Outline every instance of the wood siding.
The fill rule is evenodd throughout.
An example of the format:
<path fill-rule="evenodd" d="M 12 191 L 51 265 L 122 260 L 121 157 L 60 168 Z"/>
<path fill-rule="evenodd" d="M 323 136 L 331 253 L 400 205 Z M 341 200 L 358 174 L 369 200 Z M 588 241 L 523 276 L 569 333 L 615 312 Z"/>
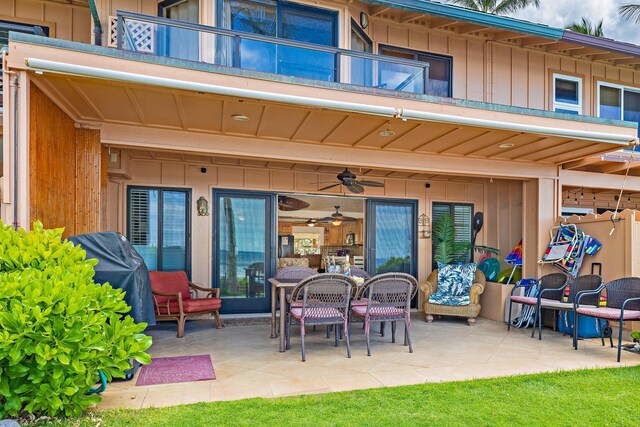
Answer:
<path fill-rule="evenodd" d="M 49 36 L 51 37 L 87 43 L 91 43 L 91 18 L 90 11 L 87 5 L 77 4 L 70 5 L 62 2 L 39 0 L 0 0 L 0 20 L 4 20 L 32 25 L 39 25 L 49 27 Z"/>
<path fill-rule="evenodd" d="M 30 147 L 29 151 L 30 171 L 30 221 L 40 220 L 47 228 L 65 227 L 65 236 L 100 230 L 101 211 L 100 196 L 102 187 L 106 186 L 106 175 L 100 168 L 104 163 L 98 130 L 76 129 L 74 122 L 36 87 L 32 85 L 30 93 Z"/>

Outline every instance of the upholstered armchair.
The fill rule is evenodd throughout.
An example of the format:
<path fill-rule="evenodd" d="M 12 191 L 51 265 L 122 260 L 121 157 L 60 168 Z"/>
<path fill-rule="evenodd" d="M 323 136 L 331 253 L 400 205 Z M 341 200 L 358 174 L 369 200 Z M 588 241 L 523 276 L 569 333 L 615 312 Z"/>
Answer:
<path fill-rule="evenodd" d="M 480 296 L 484 290 L 486 282 L 484 274 L 480 270 L 476 270 L 474 281 L 470 289 L 469 300 L 469 304 L 463 305 L 451 305 L 430 303 L 429 300 L 430 295 L 435 294 L 438 288 L 438 271 L 436 268 L 429 276 L 426 282 L 422 282 L 420 286 L 425 295 L 424 309 L 427 322 L 433 322 L 433 315 L 440 315 L 466 317 L 469 325 L 473 325 L 481 309 L 480 300 Z"/>

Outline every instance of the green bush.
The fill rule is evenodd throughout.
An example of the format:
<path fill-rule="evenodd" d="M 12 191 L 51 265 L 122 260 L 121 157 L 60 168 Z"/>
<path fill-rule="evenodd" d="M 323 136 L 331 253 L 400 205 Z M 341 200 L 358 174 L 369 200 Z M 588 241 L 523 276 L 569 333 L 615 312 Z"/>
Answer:
<path fill-rule="evenodd" d="M 85 396 L 86 392 L 96 383 L 99 369 L 110 379 L 124 376 L 124 371 L 131 368 L 129 360 L 134 359 L 144 364 L 150 363 L 150 357 L 145 351 L 151 346 L 151 338 L 141 334 L 147 324 L 135 324 L 130 316 L 122 317 L 131 309 L 123 300 L 124 292 L 106 284 L 100 285 L 93 282 L 95 259 L 86 260 L 86 252 L 68 241 L 61 241 L 62 229 L 45 230 L 40 222 L 34 223 L 33 231 L 16 230 L 0 222 L 0 418 L 27 413 L 52 415 L 78 415 L 91 404 L 99 402 L 101 398 L 97 395 Z"/>

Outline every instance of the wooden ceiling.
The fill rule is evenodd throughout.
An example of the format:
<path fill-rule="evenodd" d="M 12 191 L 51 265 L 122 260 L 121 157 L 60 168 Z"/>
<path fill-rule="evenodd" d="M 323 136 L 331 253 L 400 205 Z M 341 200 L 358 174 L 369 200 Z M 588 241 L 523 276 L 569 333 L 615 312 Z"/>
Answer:
<path fill-rule="evenodd" d="M 230 136 L 321 145 L 393 152 L 417 153 L 458 158 L 494 159 L 529 163 L 560 164 L 609 151 L 613 146 L 597 142 L 511 131 L 435 122 L 408 121 L 355 113 L 274 103 L 162 88 L 51 74 L 41 76 L 33 74 L 33 81 L 65 110 L 76 122 L 88 124 L 120 124 Z M 393 136 L 380 136 L 383 130 L 392 130 Z M 246 116 L 247 120 L 237 121 L 238 115 Z M 423 103 L 426 109 L 431 108 L 429 103 Z"/>

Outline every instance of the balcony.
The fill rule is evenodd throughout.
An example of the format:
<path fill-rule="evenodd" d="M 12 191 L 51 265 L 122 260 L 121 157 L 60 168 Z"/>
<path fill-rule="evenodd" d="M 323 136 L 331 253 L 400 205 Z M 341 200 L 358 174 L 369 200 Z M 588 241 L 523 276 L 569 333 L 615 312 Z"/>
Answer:
<path fill-rule="evenodd" d="M 442 82 L 429 80 L 429 63 L 348 50 L 323 45 L 307 43 L 250 33 L 119 11 L 116 18 L 112 21 L 111 41 L 118 49 L 191 61 L 201 62 L 259 72 L 372 88 L 431 95 L 439 94 L 438 88 Z"/>

